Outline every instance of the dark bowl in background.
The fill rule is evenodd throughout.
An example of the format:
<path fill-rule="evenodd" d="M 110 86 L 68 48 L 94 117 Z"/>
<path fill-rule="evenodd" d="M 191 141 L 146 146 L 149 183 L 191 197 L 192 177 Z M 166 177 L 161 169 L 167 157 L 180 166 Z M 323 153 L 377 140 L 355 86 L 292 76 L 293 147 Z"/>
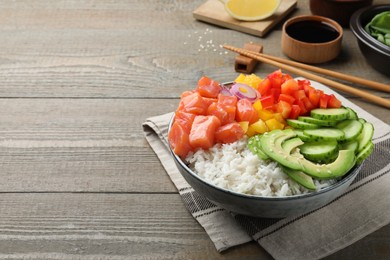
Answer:
<path fill-rule="evenodd" d="M 372 19 L 376 15 L 385 11 L 390 11 L 390 5 L 375 5 L 360 9 L 353 14 L 350 20 L 350 27 L 354 35 L 356 36 L 361 53 L 363 54 L 367 61 L 373 68 L 382 73 L 390 77 L 390 47 L 379 41 L 363 29 Z"/>
<path fill-rule="evenodd" d="M 364 7 L 372 5 L 373 0 L 310 0 L 310 9 L 313 15 L 317 15 L 324 16 L 334 20 L 344 27 L 348 27 L 350 18 L 355 11 Z"/>

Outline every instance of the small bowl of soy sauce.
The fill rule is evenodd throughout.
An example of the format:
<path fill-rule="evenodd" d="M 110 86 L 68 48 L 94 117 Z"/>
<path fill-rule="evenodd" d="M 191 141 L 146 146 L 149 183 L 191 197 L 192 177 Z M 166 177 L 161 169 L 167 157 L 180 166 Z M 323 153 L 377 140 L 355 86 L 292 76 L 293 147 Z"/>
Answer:
<path fill-rule="evenodd" d="M 291 18 L 285 22 L 283 26 L 281 44 L 283 53 L 292 59 L 304 63 L 315 64 L 324 63 L 333 60 L 339 55 L 342 46 L 343 28 L 336 21 L 322 16 L 310 15 L 304 15 Z"/>

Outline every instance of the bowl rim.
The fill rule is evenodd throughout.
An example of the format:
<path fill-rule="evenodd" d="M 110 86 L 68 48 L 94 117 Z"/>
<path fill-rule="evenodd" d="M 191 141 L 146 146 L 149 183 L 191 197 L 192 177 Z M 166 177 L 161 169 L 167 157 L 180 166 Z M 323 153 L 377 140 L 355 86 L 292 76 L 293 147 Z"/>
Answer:
<path fill-rule="evenodd" d="M 344 33 L 344 31 L 342 27 L 339 23 L 332 19 L 323 16 L 317 15 L 298 15 L 300 16 L 295 16 L 285 21 L 282 27 L 282 34 L 292 41 L 303 45 L 312 46 L 320 46 L 332 44 L 336 43 L 342 40 Z M 338 33 L 339 35 L 334 39 L 333 40 L 324 42 L 316 43 L 301 41 L 289 35 L 286 30 L 288 26 L 301 21 L 318 21 L 323 22 L 327 25 L 334 28 Z"/>
<path fill-rule="evenodd" d="M 390 57 L 390 46 L 384 44 L 376 39 L 367 32 L 365 30 L 361 20 L 362 15 L 368 12 L 372 12 L 373 14 L 372 18 L 377 14 L 383 11 L 390 11 L 390 5 L 382 4 L 384 5 L 374 5 L 362 8 L 358 10 L 351 16 L 350 23 L 350 28 L 356 38 L 357 38 L 366 45 L 385 55 Z"/>
<path fill-rule="evenodd" d="M 183 168 L 188 173 L 199 181 L 212 188 L 225 193 L 247 199 L 256 200 L 263 200 L 271 202 L 274 201 L 291 201 L 309 198 L 329 192 L 341 186 L 356 176 L 360 171 L 364 163 L 364 161 L 359 165 L 355 164 L 355 166 L 350 169 L 348 173 L 335 183 L 327 187 L 320 189 L 320 190 L 302 194 L 287 196 L 268 196 L 254 195 L 241 193 L 223 188 L 209 182 L 200 176 L 190 169 L 184 161 L 177 155 L 172 150 L 168 139 L 167 141 L 169 150 L 175 161 L 179 163 Z M 168 133 L 169 133 L 176 113 L 173 113 L 168 126 Z M 225 82 L 221 85 L 226 84 Z"/>

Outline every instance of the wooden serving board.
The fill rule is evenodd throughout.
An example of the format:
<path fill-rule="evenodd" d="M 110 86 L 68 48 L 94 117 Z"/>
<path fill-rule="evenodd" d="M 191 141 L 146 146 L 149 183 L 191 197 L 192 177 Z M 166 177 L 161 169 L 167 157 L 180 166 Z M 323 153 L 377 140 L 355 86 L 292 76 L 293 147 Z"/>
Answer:
<path fill-rule="evenodd" d="M 250 22 L 241 21 L 237 20 L 232 17 L 226 12 L 223 4 L 218 0 L 209 0 L 203 4 L 193 11 L 193 15 L 195 19 L 212 24 L 246 33 L 262 37 L 266 35 L 272 27 L 273 27 L 280 21 L 289 13 L 294 10 L 297 5 L 297 0 L 282 0 L 282 1 L 277 11 L 270 17 L 266 19 L 260 21 Z"/>

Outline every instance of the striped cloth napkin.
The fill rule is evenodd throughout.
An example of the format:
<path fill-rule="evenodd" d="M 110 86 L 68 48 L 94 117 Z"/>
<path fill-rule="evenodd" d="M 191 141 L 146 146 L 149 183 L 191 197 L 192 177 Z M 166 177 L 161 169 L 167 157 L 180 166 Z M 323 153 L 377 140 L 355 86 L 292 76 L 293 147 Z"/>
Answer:
<path fill-rule="evenodd" d="M 350 107 L 356 111 L 360 117 L 365 119 L 373 124 L 375 128 L 374 138 L 375 148 L 372 155 L 367 159 L 361 171 L 345 193 L 324 207 L 302 215 L 280 219 L 271 219 L 257 218 L 233 214 L 215 205 L 199 194 L 185 181 L 176 167 L 168 149 L 167 137 L 169 121 L 173 113 L 166 114 L 146 119 L 143 125 L 144 134 L 151 147 L 157 155 L 166 171 L 181 195 L 184 203 L 189 211 L 205 230 L 219 252 L 238 245 L 254 240 L 276 259 L 318 259 L 329 255 L 357 241 L 367 235 L 390 223 L 390 194 L 388 190 L 390 184 L 390 126 L 362 109 L 320 83 L 311 81 L 313 86 L 326 92 L 335 94 L 342 102 L 346 106 Z"/>

